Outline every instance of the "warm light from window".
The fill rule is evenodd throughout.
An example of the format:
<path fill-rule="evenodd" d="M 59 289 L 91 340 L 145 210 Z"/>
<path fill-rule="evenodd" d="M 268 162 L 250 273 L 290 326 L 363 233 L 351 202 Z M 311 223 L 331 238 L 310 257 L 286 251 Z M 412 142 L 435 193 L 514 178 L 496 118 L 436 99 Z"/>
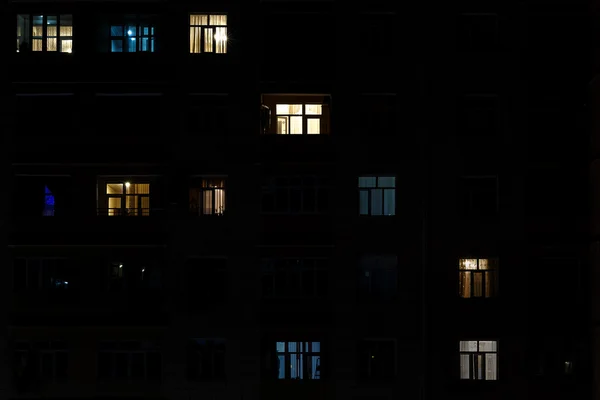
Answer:
<path fill-rule="evenodd" d="M 227 35 L 218 33 L 216 34 L 215 35 L 215 40 L 220 41 L 226 41 L 228 40 Z"/>
<path fill-rule="evenodd" d="M 125 185 L 128 189 L 130 186 L 130 182 L 125 182 Z"/>

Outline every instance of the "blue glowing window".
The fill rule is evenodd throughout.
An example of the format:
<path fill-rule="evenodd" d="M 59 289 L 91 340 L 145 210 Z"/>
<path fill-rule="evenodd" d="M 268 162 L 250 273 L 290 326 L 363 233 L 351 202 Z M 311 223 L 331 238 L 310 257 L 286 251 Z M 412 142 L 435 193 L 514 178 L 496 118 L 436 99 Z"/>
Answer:
<path fill-rule="evenodd" d="M 47 186 L 45 186 L 45 198 L 44 205 L 43 216 L 54 216 L 54 214 L 55 198 L 53 194 Z"/>

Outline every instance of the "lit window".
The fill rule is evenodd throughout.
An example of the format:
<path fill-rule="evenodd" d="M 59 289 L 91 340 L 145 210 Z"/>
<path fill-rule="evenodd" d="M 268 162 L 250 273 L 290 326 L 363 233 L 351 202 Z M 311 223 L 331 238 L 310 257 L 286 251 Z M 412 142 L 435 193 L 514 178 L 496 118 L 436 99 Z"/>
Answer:
<path fill-rule="evenodd" d="M 105 211 L 105 215 L 112 216 L 148 216 L 150 213 L 150 183 L 116 182 L 113 183 L 106 183 L 104 186 L 104 194 L 99 200 L 100 204 L 105 201 L 106 208 L 98 211 Z"/>
<path fill-rule="evenodd" d="M 497 290 L 497 277 L 498 263 L 496 259 L 459 259 L 459 295 L 464 298 L 479 297 L 492 297 L 496 296 Z"/>
<path fill-rule="evenodd" d="M 19 14 L 17 17 L 17 33 L 16 52 L 23 52 L 34 51 L 45 52 L 56 52 L 71 53 L 73 48 L 73 27 L 71 15 L 39 15 Z"/>
<path fill-rule="evenodd" d="M 321 378 L 321 371 L 320 342 L 276 342 L 277 356 L 277 373 L 278 379 L 285 379 L 308 380 Z"/>
<path fill-rule="evenodd" d="M 227 15 L 201 14 L 190 14 L 190 53 L 213 53 L 222 54 L 227 53 L 227 44 L 228 40 L 227 31 Z"/>
<path fill-rule="evenodd" d="M 460 341 L 459 352 L 460 350 L 460 379 L 467 380 L 498 380 L 497 341 Z"/>
<path fill-rule="evenodd" d="M 54 214 L 55 198 L 53 194 L 47 186 L 45 186 L 45 199 L 44 203 L 43 216 L 54 216 Z"/>
<path fill-rule="evenodd" d="M 155 29 L 154 25 L 148 22 L 144 23 L 140 22 L 138 23 L 133 23 L 115 24 L 110 26 L 110 52 L 154 52 L 154 43 Z"/>
<path fill-rule="evenodd" d="M 190 212 L 194 215 L 224 215 L 226 206 L 225 193 L 225 178 L 206 178 L 201 180 L 199 187 L 194 187 L 190 188 L 189 196 L 190 204 Z"/>
<path fill-rule="evenodd" d="M 359 211 L 360 215 L 369 215 L 373 216 L 380 215 L 391 216 L 395 215 L 395 177 L 373 176 L 364 176 L 358 178 L 359 194 Z"/>
<path fill-rule="evenodd" d="M 322 104 L 276 104 L 277 130 L 277 134 L 302 134 L 306 132 L 308 134 L 321 134 L 321 126 Z"/>

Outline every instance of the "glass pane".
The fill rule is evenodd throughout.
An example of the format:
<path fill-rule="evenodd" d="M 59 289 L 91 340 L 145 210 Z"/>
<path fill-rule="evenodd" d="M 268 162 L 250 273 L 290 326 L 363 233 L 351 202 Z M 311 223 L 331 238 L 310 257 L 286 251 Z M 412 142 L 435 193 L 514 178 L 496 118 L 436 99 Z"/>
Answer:
<path fill-rule="evenodd" d="M 387 188 L 395 188 L 395 177 L 379 177 L 378 180 L 378 187 Z"/>
<path fill-rule="evenodd" d="M 278 379 L 285 379 L 285 370 L 286 372 L 285 363 L 285 356 L 283 355 L 279 355 L 278 358 L 278 363 L 277 367 L 278 373 Z"/>
<path fill-rule="evenodd" d="M 47 41 L 47 51 L 57 51 L 57 39 L 55 38 L 48 38 Z"/>
<path fill-rule="evenodd" d="M 137 42 L 135 37 L 129 37 L 131 38 L 127 38 L 125 45 L 126 45 L 126 52 L 136 52 L 137 50 Z"/>
<path fill-rule="evenodd" d="M 226 26 L 227 24 L 227 15 L 210 15 L 210 25 L 219 26 Z"/>
<path fill-rule="evenodd" d="M 482 354 L 478 354 L 476 355 L 477 365 L 477 378 L 475 379 L 482 380 L 484 379 L 484 359 Z"/>
<path fill-rule="evenodd" d="M 57 16 L 47 16 L 47 24 L 49 27 L 50 29 L 50 26 L 54 27 L 55 32 L 56 31 L 56 27 L 58 24 L 58 20 Z"/>
<path fill-rule="evenodd" d="M 123 194 L 123 184 L 121 183 L 110 183 L 106 185 L 106 193 L 109 194 Z"/>
<path fill-rule="evenodd" d="M 290 133 L 293 134 L 302 134 L 303 132 L 302 125 L 303 121 L 303 117 L 299 116 L 293 116 L 288 118 L 290 118 Z"/>
<path fill-rule="evenodd" d="M 496 294 L 496 275 L 494 271 L 487 271 L 485 275 L 485 296 L 488 297 L 494 297 Z"/>
<path fill-rule="evenodd" d="M 225 209 L 225 190 L 221 189 L 215 189 L 215 214 L 221 215 L 224 213 Z"/>
<path fill-rule="evenodd" d="M 111 52 L 123 52 L 123 41 L 122 39 L 114 40 L 115 39 L 111 40 Z"/>
<path fill-rule="evenodd" d="M 190 25 L 203 26 L 209 25 L 208 24 L 208 15 L 197 14 L 194 14 L 190 15 Z"/>
<path fill-rule="evenodd" d="M 214 32 L 212 28 L 205 28 L 204 33 L 204 51 L 207 52 L 213 52 L 213 40 Z"/>
<path fill-rule="evenodd" d="M 359 193 L 359 214 L 362 215 L 369 215 L 369 192 L 365 190 L 361 190 Z"/>
<path fill-rule="evenodd" d="M 485 356 L 486 368 L 486 372 L 485 379 L 488 380 L 496 380 L 497 378 L 497 355 L 495 354 L 486 354 Z"/>
<path fill-rule="evenodd" d="M 471 273 L 469 272 L 468 272 L 463 271 L 459 272 L 459 296 L 465 298 L 470 298 L 471 296 Z"/>
<path fill-rule="evenodd" d="M 110 216 L 114 216 L 121 215 L 121 198 L 118 198 L 112 197 L 108 199 L 108 215 Z"/>
<path fill-rule="evenodd" d="M 483 273 L 479 272 L 474 272 L 473 275 L 473 296 L 476 297 L 482 297 L 483 295 Z"/>
<path fill-rule="evenodd" d="M 121 26 L 111 26 L 111 31 L 110 29 L 111 35 L 112 36 L 123 36 L 123 27 Z"/>
<path fill-rule="evenodd" d="M 276 107 L 276 114 L 279 115 L 302 115 L 302 105 L 300 104 L 277 104 Z"/>
<path fill-rule="evenodd" d="M 477 352 L 478 350 L 478 342 L 476 341 L 460 341 L 459 348 L 460 352 Z"/>
<path fill-rule="evenodd" d="M 459 262 L 459 269 L 464 270 L 476 270 L 477 268 L 477 259 L 460 259 Z"/>
<path fill-rule="evenodd" d="M 227 43 L 228 39 L 227 34 L 227 28 L 223 27 L 215 28 L 216 53 L 221 54 L 223 54 L 227 52 Z"/>
<path fill-rule="evenodd" d="M 61 52 L 68 53 L 72 53 L 73 43 L 74 42 L 70 39 L 62 39 L 61 42 Z"/>
<path fill-rule="evenodd" d="M 310 134 L 320 134 L 320 119 L 318 118 L 308 118 L 307 121 L 307 133 Z"/>
<path fill-rule="evenodd" d="M 359 177 L 359 187 L 362 188 L 369 188 L 376 187 L 376 177 Z"/>
<path fill-rule="evenodd" d="M 208 215 L 213 214 L 213 191 L 211 190 L 205 190 L 203 193 L 203 214 Z"/>
<path fill-rule="evenodd" d="M 384 191 L 384 212 L 383 210 L 384 215 L 395 215 L 395 189 L 387 189 L 385 190 Z"/>
<path fill-rule="evenodd" d="M 198 27 L 190 27 L 190 53 L 201 53 L 201 32 L 202 28 Z"/>
<path fill-rule="evenodd" d="M 488 268 L 488 260 L 486 259 L 480 259 L 478 260 L 479 264 L 479 269 L 487 270 Z"/>
<path fill-rule="evenodd" d="M 469 367 L 470 363 L 470 355 L 466 354 L 461 354 L 460 357 L 460 378 L 463 379 L 470 379 L 470 371 Z"/>
<path fill-rule="evenodd" d="M 371 192 L 371 215 L 382 215 L 383 211 L 383 191 L 380 189 L 372 189 Z"/>
<path fill-rule="evenodd" d="M 134 37 L 137 35 L 137 26 L 135 25 L 128 25 L 127 28 L 127 36 Z"/>
<path fill-rule="evenodd" d="M 495 341 L 479 341 L 479 351 L 482 352 L 496 352 L 497 350 L 497 342 Z"/>
<path fill-rule="evenodd" d="M 306 107 L 306 111 L 305 114 L 308 115 L 322 115 L 322 105 L 318 104 L 306 104 L 305 107 Z"/>
<path fill-rule="evenodd" d="M 288 117 L 277 117 L 277 133 L 280 134 L 287 134 L 288 132 Z"/>

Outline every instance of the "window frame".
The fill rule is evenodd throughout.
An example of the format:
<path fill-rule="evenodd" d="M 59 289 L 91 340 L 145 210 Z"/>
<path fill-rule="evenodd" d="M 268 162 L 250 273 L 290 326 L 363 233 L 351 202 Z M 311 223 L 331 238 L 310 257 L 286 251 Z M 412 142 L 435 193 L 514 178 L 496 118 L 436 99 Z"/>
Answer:
<path fill-rule="evenodd" d="M 73 14 L 65 13 L 16 13 L 16 30 L 15 37 L 17 41 L 16 53 L 20 53 L 21 45 L 29 39 L 29 47 L 26 51 L 30 53 L 52 53 L 71 54 L 74 50 L 74 33 Z M 57 29 L 56 36 L 48 36 L 48 17 L 56 17 L 56 25 Z M 42 36 L 34 36 L 34 25 L 33 23 L 34 17 L 42 17 Z M 27 33 L 23 33 L 19 36 L 19 18 L 25 16 L 29 19 Z M 62 25 L 60 20 L 69 18 L 71 21 L 71 25 L 64 25 L 65 28 L 69 27 L 71 31 L 71 35 L 62 35 L 61 32 Z M 56 38 L 56 51 L 48 50 L 48 40 Z M 70 40 L 71 44 L 71 51 L 63 51 L 63 40 Z M 40 50 L 33 50 L 33 40 L 41 40 L 42 46 Z"/>
<path fill-rule="evenodd" d="M 498 296 L 499 284 L 499 260 L 497 257 L 483 258 L 470 257 L 472 258 L 460 258 L 458 261 L 459 281 L 458 279 L 459 293 L 459 297 L 463 299 L 483 299 L 494 298 Z M 480 283 L 481 285 L 480 291 L 482 295 L 478 296 L 475 296 L 476 288 L 475 289 L 476 283 L 475 275 L 480 272 L 482 276 Z M 469 275 L 468 282 L 470 288 L 468 297 L 463 296 L 464 291 L 463 289 L 464 283 L 462 276 L 464 275 Z M 466 264 L 467 260 L 476 260 L 476 268 L 472 269 L 462 266 Z M 488 295 L 486 287 L 486 277 L 490 275 L 490 288 L 491 294 Z M 487 260 L 488 267 L 485 270 L 480 268 L 480 260 Z"/>
<path fill-rule="evenodd" d="M 155 183 L 148 179 L 129 179 L 122 177 L 103 177 L 97 180 L 98 191 L 103 190 L 102 199 L 105 207 L 100 207 L 101 198 L 97 195 L 98 209 L 98 215 L 113 217 L 149 217 L 152 213 L 151 201 L 152 199 L 152 187 Z M 136 194 L 128 194 L 127 189 L 132 185 L 148 185 L 148 193 Z M 122 193 L 108 193 L 108 185 L 121 185 Z M 120 199 L 120 207 L 109 207 L 111 198 Z M 136 207 L 127 207 L 128 197 L 136 198 Z M 147 198 L 148 207 L 143 207 L 143 200 Z"/>
<path fill-rule="evenodd" d="M 358 271 L 359 275 L 358 292 L 359 297 L 364 299 L 383 298 L 392 298 L 397 296 L 399 288 L 399 272 L 398 268 L 399 264 L 398 255 L 393 253 L 365 253 L 360 256 L 358 260 Z M 373 290 L 373 277 L 372 275 L 373 271 L 386 271 L 384 272 L 392 271 L 395 276 L 395 284 L 393 293 L 381 293 Z M 365 262 L 371 258 L 383 258 L 386 256 L 393 256 L 395 259 L 394 268 L 377 268 L 377 265 L 373 268 L 367 268 L 370 264 Z M 369 272 L 368 279 L 368 291 L 364 292 L 363 288 L 362 281 L 365 276 L 364 272 Z M 389 278 L 389 273 L 385 276 Z"/>
<path fill-rule="evenodd" d="M 276 175 L 265 177 L 261 187 L 261 214 L 284 215 L 321 215 L 330 213 L 330 204 L 332 187 L 330 183 L 329 177 L 309 174 L 301 175 L 292 174 L 290 175 Z M 305 210 L 305 198 L 307 190 L 314 190 L 314 210 Z M 286 193 L 285 210 L 278 208 L 278 195 L 285 191 Z M 293 192 L 300 192 L 300 205 L 298 210 L 293 210 Z M 273 211 L 265 210 L 265 196 L 273 195 Z M 314 185 L 304 183 L 309 179 L 314 180 Z M 300 180 L 300 184 L 293 184 L 293 180 Z M 280 180 L 285 180 L 286 184 L 282 186 Z M 326 204 L 324 207 L 321 200 L 326 199 Z"/>
<path fill-rule="evenodd" d="M 157 354 L 159 359 L 160 367 L 159 367 L 161 378 L 163 374 L 163 359 L 161 350 L 157 343 L 140 341 L 101 341 L 101 344 L 113 344 L 115 348 L 109 349 L 102 349 L 100 345 L 97 352 L 97 378 L 104 381 L 119 381 L 122 379 L 129 382 L 134 382 L 139 380 L 132 377 L 132 367 L 134 354 L 143 354 L 144 358 L 144 369 L 143 378 L 138 379 L 142 381 L 149 381 L 151 378 L 148 373 L 149 361 L 148 354 Z M 127 377 L 123 378 L 117 377 L 117 354 L 127 354 Z M 101 354 L 105 354 L 110 355 L 110 377 L 101 377 L 100 364 L 100 360 Z M 140 349 L 124 349 L 119 347 L 126 343 L 140 343 Z M 144 343 L 149 343 L 151 346 L 147 348 L 143 348 Z"/>
<path fill-rule="evenodd" d="M 189 54 L 228 54 L 229 30 L 229 14 L 224 12 L 211 12 L 207 13 L 195 12 L 188 13 L 189 47 Z M 218 29 L 225 29 L 224 51 L 221 52 L 217 51 L 218 46 L 216 37 Z M 193 47 L 192 37 L 195 29 L 199 29 L 200 33 L 198 40 L 200 41 L 199 51 L 192 51 Z M 214 33 L 213 40 L 211 44 L 213 51 L 206 51 L 206 37 L 208 29 L 212 29 Z M 192 16 L 203 17 L 207 17 L 207 25 L 200 25 L 192 24 Z M 211 16 L 216 16 L 223 17 L 224 15 L 226 21 L 224 25 L 214 24 L 211 23 Z"/>
<path fill-rule="evenodd" d="M 50 285 L 46 286 L 47 284 L 45 278 L 51 278 L 52 271 L 48 271 L 47 269 L 52 267 L 52 265 L 48 265 L 48 261 L 53 260 L 60 260 L 65 263 L 60 265 L 64 267 L 70 272 L 73 272 L 72 260 L 68 257 L 55 256 L 51 257 L 15 257 L 13 260 L 13 288 L 16 292 L 20 290 L 27 291 L 54 291 L 73 290 L 69 286 L 69 282 L 62 280 L 63 284 L 62 287 L 57 287 Z M 23 260 L 25 264 L 25 286 L 22 288 L 17 288 L 16 281 L 16 272 L 17 266 L 16 261 Z M 37 284 L 34 285 L 30 285 L 30 267 L 35 268 L 29 264 L 33 262 L 38 262 L 36 275 Z"/>
<path fill-rule="evenodd" d="M 221 175 L 204 175 L 200 176 L 193 176 L 189 186 L 189 211 L 191 215 L 199 217 L 224 216 L 227 210 L 227 180 L 228 180 L 227 176 Z M 218 192 L 219 190 L 221 193 L 222 201 L 218 202 L 223 204 L 219 213 L 217 204 Z M 205 198 L 206 193 L 210 193 L 212 206 L 208 207 L 205 203 L 206 197 Z M 192 200 L 193 193 L 197 195 L 198 204 L 194 205 Z M 216 181 L 222 181 L 217 185 L 210 186 L 210 183 Z"/>
<path fill-rule="evenodd" d="M 370 342 L 372 343 L 391 342 L 393 345 L 393 369 L 391 377 L 375 377 L 370 374 L 371 366 L 370 361 L 367 369 L 369 372 L 369 376 L 359 376 L 360 379 L 369 380 L 389 380 L 393 379 L 397 376 L 398 370 L 398 342 L 396 338 L 382 337 L 368 337 L 366 338 L 362 338 L 358 343 L 359 347 L 362 343 L 366 343 Z M 375 357 L 372 355 L 369 360 Z M 360 351 L 359 352 L 359 357 L 361 356 Z M 359 363 L 362 360 L 358 359 Z"/>
<path fill-rule="evenodd" d="M 323 354 L 322 347 L 322 342 L 318 341 L 304 341 L 300 342 L 296 341 L 277 341 L 275 344 L 276 361 L 280 366 L 283 360 L 284 370 L 283 377 L 281 377 L 281 373 L 277 376 L 276 380 L 297 380 L 301 381 L 308 380 L 321 380 L 322 378 L 321 374 L 322 370 L 321 359 Z M 297 377 L 292 377 L 292 363 L 293 355 L 296 355 L 296 365 L 301 364 L 302 374 L 303 378 Z M 311 357 L 315 357 L 315 371 L 309 371 L 313 368 L 308 366 L 308 361 Z M 290 351 L 289 343 L 295 343 L 297 349 L 300 343 L 302 348 L 300 351 Z M 312 350 L 313 343 L 319 343 L 319 350 L 317 351 Z M 280 352 L 278 348 L 279 343 L 284 343 L 284 350 Z M 310 376 L 309 372 L 313 373 L 312 378 L 305 378 L 305 376 Z M 279 370 L 279 366 L 275 369 Z M 319 373 L 317 378 L 317 372 Z"/>
<path fill-rule="evenodd" d="M 39 376 L 48 381 L 56 383 L 68 381 L 69 375 L 69 364 L 70 352 L 68 344 L 64 341 L 60 340 L 37 340 L 33 341 L 16 341 L 13 348 L 13 354 L 15 361 L 18 359 L 22 361 L 25 359 L 28 365 L 32 355 L 38 355 L 37 359 L 34 361 L 37 365 Z M 58 373 L 57 358 L 59 353 L 66 356 L 66 362 L 65 366 L 64 377 L 60 377 Z M 44 355 L 51 355 L 51 377 L 44 376 Z M 47 344 L 47 348 L 38 348 L 40 343 Z M 56 345 L 58 343 L 63 345 Z"/>
<path fill-rule="evenodd" d="M 109 53 L 154 53 L 156 49 L 156 30 L 157 24 L 152 19 L 142 15 L 138 15 L 135 19 L 128 21 L 127 19 L 120 21 L 111 21 L 109 25 L 109 33 L 108 37 L 109 43 Z M 127 39 L 134 39 L 136 43 L 135 47 L 135 51 L 124 51 L 129 48 Z M 113 41 L 118 41 L 120 40 L 122 44 L 121 51 L 113 51 Z M 148 39 L 150 50 L 142 50 L 142 45 L 143 39 Z M 122 35 L 113 35 L 113 27 L 120 27 L 122 30 Z M 130 27 L 135 27 L 135 34 L 129 35 L 128 32 Z M 148 28 L 148 34 L 144 34 L 144 28 Z"/>
<path fill-rule="evenodd" d="M 261 259 L 261 292 L 264 299 L 308 298 L 323 298 L 327 296 L 330 258 L 324 257 L 266 257 Z M 306 272 L 312 273 L 312 285 L 306 286 L 304 281 Z M 268 294 L 265 290 L 265 282 L 269 276 L 271 280 L 272 293 Z M 281 275 L 285 276 L 285 282 L 279 289 L 278 278 Z M 319 287 L 320 278 L 324 280 L 325 286 L 320 293 Z M 308 261 L 314 262 L 310 267 L 305 264 Z M 302 265 L 290 265 L 295 261 L 299 262 Z M 278 275 L 278 270 L 284 270 L 284 274 Z M 293 287 L 293 281 L 297 282 L 297 287 Z M 325 275 L 320 277 L 319 274 Z"/>
<path fill-rule="evenodd" d="M 360 217 L 394 217 L 397 213 L 396 190 L 397 185 L 396 182 L 397 178 L 396 175 L 387 175 L 383 174 L 381 175 L 359 175 L 358 180 L 358 213 Z M 373 214 L 373 204 L 372 195 L 374 190 L 381 190 L 381 214 Z M 385 192 L 392 190 L 394 194 L 393 199 L 393 214 L 384 214 L 385 206 Z M 361 186 L 361 178 L 374 178 L 376 179 L 374 187 L 366 186 Z M 368 211 L 366 214 L 361 213 L 362 204 L 361 197 L 363 192 L 367 192 L 367 203 L 366 207 Z M 379 186 L 379 180 L 382 178 L 392 178 L 394 182 L 393 186 Z"/>
<path fill-rule="evenodd" d="M 471 340 L 459 340 L 459 379 L 462 381 L 480 381 L 493 382 L 499 380 L 499 371 L 500 367 L 499 360 L 499 340 L 484 340 L 475 339 Z M 495 379 L 487 379 L 486 354 L 495 354 Z M 469 378 L 462 378 L 462 356 L 469 356 Z M 477 357 L 483 357 L 483 366 L 482 379 L 476 378 L 478 370 L 479 369 L 475 368 Z M 490 342 L 495 343 L 495 351 L 488 351 L 480 350 L 480 342 Z M 477 342 L 477 351 L 460 350 L 462 343 L 467 343 L 467 347 L 469 342 Z"/>
<path fill-rule="evenodd" d="M 190 347 L 187 349 L 186 354 L 189 358 L 190 353 L 194 353 L 198 359 L 198 371 L 202 371 L 203 359 L 203 355 L 206 353 L 210 355 L 210 373 L 206 376 L 199 372 L 197 376 L 193 377 L 191 375 L 190 368 L 190 359 L 186 359 L 186 374 L 187 380 L 192 382 L 205 381 L 222 381 L 226 380 L 227 374 L 227 341 L 225 338 L 211 337 L 206 338 L 203 337 L 199 338 L 190 338 L 188 344 Z M 218 367 L 217 369 L 218 362 L 216 361 L 217 357 L 222 357 L 223 370 L 221 376 L 217 373 Z M 204 346 L 196 342 L 200 340 L 207 342 Z M 219 349 L 219 345 L 222 345 L 223 349 Z M 212 344 L 208 346 L 208 342 L 212 342 Z"/>

